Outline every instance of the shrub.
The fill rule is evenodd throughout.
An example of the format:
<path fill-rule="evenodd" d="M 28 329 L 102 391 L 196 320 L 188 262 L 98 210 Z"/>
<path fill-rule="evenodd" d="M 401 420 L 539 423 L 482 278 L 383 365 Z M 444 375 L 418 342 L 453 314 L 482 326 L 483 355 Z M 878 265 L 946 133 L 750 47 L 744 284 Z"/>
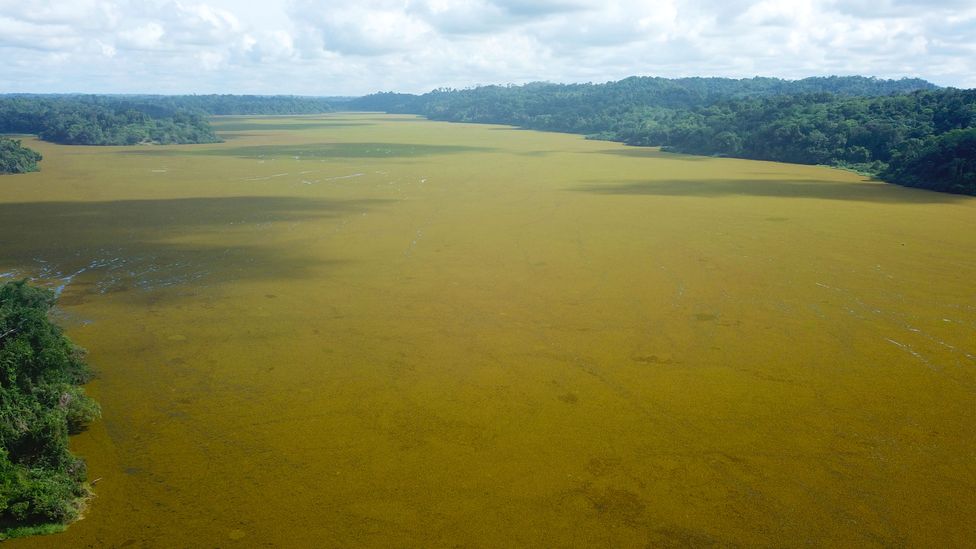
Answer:
<path fill-rule="evenodd" d="M 0 285 L 0 538 L 56 531 L 63 525 L 77 518 L 90 491 L 85 483 L 87 474 L 84 462 L 68 451 L 68 433 L 75 433 L 100 416 L 100 408 L 79 386 L 91 377 L 82 351 L 67 339 L 60 328 L 49 320 L 48 312 L 55 302 L 53 292 L 18 281 Z"/>

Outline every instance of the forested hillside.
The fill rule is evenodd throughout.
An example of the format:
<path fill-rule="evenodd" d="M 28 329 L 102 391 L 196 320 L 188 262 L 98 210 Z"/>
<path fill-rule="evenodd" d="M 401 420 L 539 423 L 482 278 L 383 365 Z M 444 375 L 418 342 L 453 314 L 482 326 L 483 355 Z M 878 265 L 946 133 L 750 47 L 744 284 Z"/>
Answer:
<path fill-rule="evenodd" d="M 862 77 L 809 78 L 797 81 L 763 78 L 737 80 L 716 78 L 661 79 L 635 77 L 605 84 L 531 84 L 523 86 L 489 86 L 466 90 L 438 90 L 419 96 L 389 93 L 377 94 L 351 102 L 354 109 L 420 114 L 436 120 L 510 124 L 533 129 L 569 132 L 636 145 L 659 146 L 678 152 L 849 167 L 901 184 L 949 192 L 973 194 L 973 157 L 954 160 L 951 166 L 935 166 L 938 158 L 968 153 L 967 141 L 961 137 L 943 138 L 948 132 L 976 126 L 976 90 L 942 89 L 919 79 L 885 80 Z"/>

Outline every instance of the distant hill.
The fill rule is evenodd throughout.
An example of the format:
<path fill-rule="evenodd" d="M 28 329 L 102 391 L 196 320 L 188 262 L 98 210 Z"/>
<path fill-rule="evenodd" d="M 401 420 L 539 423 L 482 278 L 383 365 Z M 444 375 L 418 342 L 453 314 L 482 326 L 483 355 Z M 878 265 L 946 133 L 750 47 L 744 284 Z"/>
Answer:
<path fill-rule="evenodd" d="M 335 103 L 342 103 L 346 98 L 279 95 L 270 96 L 260 95 L 245 95 L 214 94 L 210 95 L 137 95 L 120 97 L 145 105 L 156 105 L 172 110 L 188 110 L 211 115 L 267 115 L 312 114 L 333 112 Z"/>
<path fill-rule="evenodd" d="M 465 113 L 469 120 L 490 115 L 532 116 L 575 107 L 587 110 L 600 100 L 613 107 L 642 105 L 663 108 L 689 108 L 728 99 L 816 93 L 869 97 L 938 89 L 936 85 L 921 79 L 890 80 L 859 76 L 831 76 L 791 80 L 763 77 L 740 79 L 701 77 L 671 79 L 656 77 L 632 77 L 602 84 L 558 84 L 539 82 L 518 86 L 483 86 L 465 90 L 441 89 L 420 95 L 387 92 L 370 95 L 349 102 L 345 107 L 356 110 L 413 113 L 433 114 L 454 112 L 453 119 L 467 106 L 474 112 Z M 492 106 L 483 105 L 485 101 L 495 102 Z"/>

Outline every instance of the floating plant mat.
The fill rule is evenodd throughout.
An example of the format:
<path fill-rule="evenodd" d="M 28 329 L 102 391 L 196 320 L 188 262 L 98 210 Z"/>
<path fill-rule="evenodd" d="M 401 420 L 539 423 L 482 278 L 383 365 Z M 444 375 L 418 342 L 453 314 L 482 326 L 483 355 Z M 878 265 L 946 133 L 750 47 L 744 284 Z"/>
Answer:
<path fill-rule="evenodd" d="M 23 546 L 565 547 L 569 546 L 968 545 L 976 506 L 972 459 L 976 449 L 976 293 L 976 200 L 897 187 L 818 167 L 686 156 L 499 126 L 434 123 L 412 117 L 344 114 L 329 117 L 234 118 L 250 132 L 218 145 L 125 148 L 65 147 L 30 141 L 44 156 L 41 173 L 0 178 L 0 272 L 5 279 L 31 275 L 58 289 L 73 339 L 88 349 L 98 377 L 87 389 L 102 404 L 104 419 L 71 442 L 99 482 L 87 517 L 56 537 L 8 541 Z"/>

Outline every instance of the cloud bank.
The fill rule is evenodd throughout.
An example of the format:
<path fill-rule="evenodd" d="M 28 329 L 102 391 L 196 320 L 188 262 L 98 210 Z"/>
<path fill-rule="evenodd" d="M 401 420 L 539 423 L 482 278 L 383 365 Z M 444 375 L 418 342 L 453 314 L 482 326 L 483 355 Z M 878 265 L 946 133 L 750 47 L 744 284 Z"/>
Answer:
<path fill-rule="evenodd" d="M 237 93 L 329 95 L 359 95 L 381 90 L 421 92 L 438 87 L 461 87 L 491 83 L 608 81 L 632 75 L 748 77 L 758 75 L 791 78 L 835 74 L 860 74 L 884 77 L 920 76 L 942 85 L 976 88 L 976 2 L 965 0 L 908 1 L 904 0 L 545 0 L 362 0 L 358 1 L 268 0 L 259 5 L 229 0 L 73 0 L 69 2 L 34 0 L 0 0 L 0 52 L 6 65 L 0 80 L 0 92 L 184 93 Z"/>

